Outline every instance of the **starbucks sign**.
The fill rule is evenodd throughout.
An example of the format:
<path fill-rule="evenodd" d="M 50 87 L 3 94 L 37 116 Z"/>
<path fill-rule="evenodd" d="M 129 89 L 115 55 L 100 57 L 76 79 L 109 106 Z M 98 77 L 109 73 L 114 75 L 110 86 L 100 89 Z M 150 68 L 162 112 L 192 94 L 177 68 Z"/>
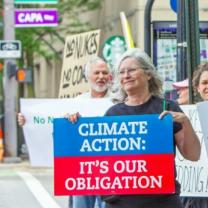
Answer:
<path fill-rule="evenodd" d="M 105 60 L 112 66 L 114 66 L 119 58 L 126 50 L 126 45 L 125 40 L 123 36 L 111 36 L 110 38 L 106 40 L 103 46 L 103 50 L 102 53 Z"/>

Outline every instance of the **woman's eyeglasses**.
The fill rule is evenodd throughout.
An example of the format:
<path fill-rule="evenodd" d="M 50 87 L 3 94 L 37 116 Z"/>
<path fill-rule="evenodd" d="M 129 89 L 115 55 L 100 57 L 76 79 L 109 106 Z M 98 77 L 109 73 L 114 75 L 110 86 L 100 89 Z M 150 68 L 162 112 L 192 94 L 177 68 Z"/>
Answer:
<path fill-rule="evenodd" d="M 122 69 L 119 71 L 119 75 L 122 76 L 126 75 L 124 74 L 126 73 L 130 75 L 134 75 L 137 71 L 139 68 L 138 67 L 136 68 L 128 68 Z"/>

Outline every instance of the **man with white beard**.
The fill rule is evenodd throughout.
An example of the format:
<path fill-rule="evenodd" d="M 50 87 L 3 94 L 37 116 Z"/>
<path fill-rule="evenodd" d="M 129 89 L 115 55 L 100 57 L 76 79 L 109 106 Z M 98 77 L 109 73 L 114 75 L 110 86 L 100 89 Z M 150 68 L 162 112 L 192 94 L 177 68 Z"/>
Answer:
<path fill-rule="evenodd" d="M 112 76 L 110 73 L 109 68 L 106 62 L 102 59 L 100 57 L 94 56 L 87 62 L 85 69 L 85 76 L 89 83 L 90 87 L 90 91 L 77 96 L 76 98 L 105 98 L 109 97 L 109 88 L 111 84 L 110 81 L 112 80 Z M 94 208 L 97 200 L 97 202 L 98 208 L 103 208 L 104 206 L 104 202 L 101 202 L 101 198 L 98 196 L 90 195 L 86 195 L 88 196 L 70 196 L 69 199 L 69 208 Z M 18 123 L 21 127 L 22 126 L 24 125 L 26 121 L 24 116 L 22 113 L 18 113 Z"/>
<path fill-rule="evenodd" d="M 109 87 L 111 77 L 109 69 L 107 64 L 104 60 L 99 57 L 96 56 L 96 57 L 91 58 L 86 65 L 85 70 L 85 76 L 88 81 L 90 86 L 90 91 L 88 92 L 80 94 L 82 95 L 77 96 L 77 98 L 101 98 L 108 97 L 109 95 L 108 89 Z"/>
<path fill-rule="evenodd" d="M 112 76 L 110 73 L 109 68 L 107 64 L 104 60 L 99 57 L 95 56 L 90 59 L 87 63 L 85 67 L 85 76 L 89 83 L 90 87 L 90 91 L 77 96 L 76 98 L 105 98 L 109 97 L 110 91 L 109 93 L 109 88 L 111 84 Z M 90 195 L 88 196 L 71 196 L 69 202 L 70 202 L 69 207 L 76 208 L 95 208 L 96 201 L 97 199 L 97 202 L 98 208 L 103 208 L 104 206 L 104 202 L 101 202 L 101 198 L 98 196 Z"/>

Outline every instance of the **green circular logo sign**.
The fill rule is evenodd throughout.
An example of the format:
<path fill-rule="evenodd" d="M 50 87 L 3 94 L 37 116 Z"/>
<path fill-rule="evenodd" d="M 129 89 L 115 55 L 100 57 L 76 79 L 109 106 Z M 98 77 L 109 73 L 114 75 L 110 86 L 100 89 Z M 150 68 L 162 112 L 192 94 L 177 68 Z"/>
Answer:
<path fill-rule="evenodd" d="M 114 66 L 119 58 L 126 50 L 126 45 L 125 40 L 123 36 L 111 36 L 110 38 L 105 41 L 103 48 L 102 54 L 105 60 L 112 66 Z"/>

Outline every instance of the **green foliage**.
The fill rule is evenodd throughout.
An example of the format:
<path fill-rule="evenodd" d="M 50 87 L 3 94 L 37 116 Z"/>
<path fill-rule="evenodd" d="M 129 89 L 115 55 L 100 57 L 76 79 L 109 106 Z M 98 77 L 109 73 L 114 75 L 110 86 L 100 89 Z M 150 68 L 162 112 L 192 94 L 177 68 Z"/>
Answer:
<path fill-rule="evenodd" d="M 62 51 L 58 51 L 56 47 L 57 45 L 64 46 L 65 36 L 70 34 L 74 34 L 86 31 L 92 29 L 92 27 L 89 22 L 81 20 L 79 17 L 81 13 L 82 14 L 96 9 L 100 7 L 102 2 L 101 0 L 61 0 L 55 5 L 44 5 L 44 8 L 57 8 L 59 13 L 59 24 L 57 27 L 53 27 L 25 28 L 15 28 L 16 34 L 16 39 L 22 41 L 22 47 L 23 55 L 24 59 L 19 60 L 19 65 L 28 65 L 32 66 L 34 63 L 30 63 L 34 56 L 39 56 L 43 57 L 48 60 L 52 58 L 56 58 L 61 59 L 62 57 Z M 19 5 L 18 8 L 43 8 L 43 5 Z M 26 56 L 29 60 L 24 60 Z"/>

